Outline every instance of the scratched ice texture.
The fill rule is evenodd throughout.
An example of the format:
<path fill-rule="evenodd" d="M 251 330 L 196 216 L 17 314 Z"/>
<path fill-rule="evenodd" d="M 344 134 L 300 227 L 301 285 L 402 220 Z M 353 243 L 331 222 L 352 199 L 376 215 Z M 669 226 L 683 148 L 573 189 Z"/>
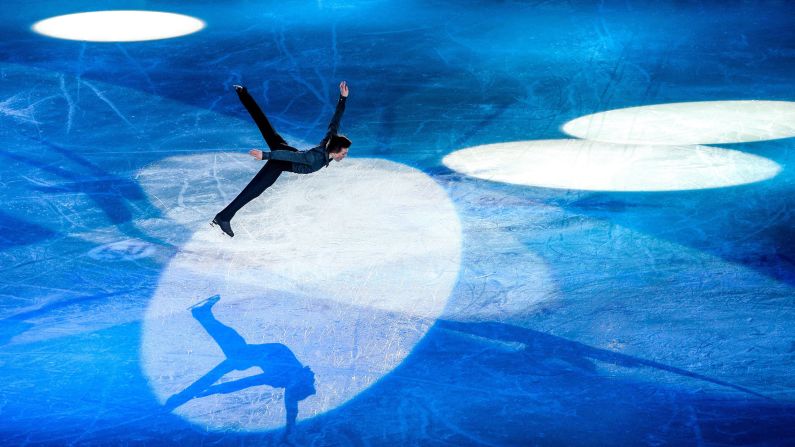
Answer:
<path fill-rule="evenodd" d="M 471 178 L 443 167 L 442 157 L 463 148 L 500 142 L 568 138 L 560 128 L 571 119 L 607 110 L 673 102 L 795 98 L 795 31 L 788 2 L 436 1 L 92 1 L 54 2 L 9 0 L 0 5 L 0 340 L 0 445 L 675 445 L 793 445 L 795 441 L 795 279 L 793 138 L 720 145 L 770 159 L 783 167 L 775 178 L 746 185 L 691 191 L 631 193 L 546 189 Z M 233 221 L 239 233 L 232 241 L 206 225 L 217 208 L 232 197 L 261 165 L 244 154 L 264 144 L 230 85 L 244 83 L 288 141 L 307 148 L 321 138 L 343 78 L 352 88 L 341 129 L 354 141 L 349 158 L 307 178 L 287 175 Z M 100 9 L 151 9 L 183 13 L 205 20 L 207 29 L 183 38 L 126 44 L 62 41 L 32 34 L 30 24 L 49 16 Z M 297 406 L 296 428 L 286 432 L 290 401 Z M 325 222 L 337 223 L 326 233 L 316 231 Z"/>

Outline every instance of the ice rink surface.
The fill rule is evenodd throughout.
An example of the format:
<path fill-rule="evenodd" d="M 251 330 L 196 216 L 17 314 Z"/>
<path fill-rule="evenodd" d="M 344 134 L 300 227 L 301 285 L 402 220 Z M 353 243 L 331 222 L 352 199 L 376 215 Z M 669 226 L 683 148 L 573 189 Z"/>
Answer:
<path fill-rule="evenodd" d="M 441 446 L 610 445 L 795 445 L 795 108 L 795 31 L 788 2 L 627 2 L 203 1 L 11 1 L 0 4 L 0 376 L 0 445 L 437 445 Z M 265 144 L 231 86 L 244 83 L 287 141 L 302 149 L 318 144 L 332 115 L 341 79 L 352 89 L 340 130 L 353 140 L 349 157 L 307 177 L 288 173 L 235 217 L 233 240 L 207 224 L 263 165 L 245 154 Z M 201 20 L 206 27 L 190 35 L 137 42 L 86 42 L 41 36 L 30 28 L 48 17 L 105 9 L 173 12 Z"/>

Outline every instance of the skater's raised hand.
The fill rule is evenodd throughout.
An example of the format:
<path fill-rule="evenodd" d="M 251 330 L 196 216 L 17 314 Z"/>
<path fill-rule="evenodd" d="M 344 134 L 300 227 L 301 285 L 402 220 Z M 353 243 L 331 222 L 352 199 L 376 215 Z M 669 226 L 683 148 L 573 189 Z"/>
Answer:
<path fill-rule="evenodd" d="M 347 97 L 349 92 L 348 87 L 346 81 L 342 81 L 339 86 L 340 90 L 340 93 L 342 97 Z"/>
<path fill-rule="evenodd" d="M 263 153 L 261 150 L 253 149 L 249 151 L 249 154 L 253 157 L 258 160 L 262 160 L 263 158 Z"/>

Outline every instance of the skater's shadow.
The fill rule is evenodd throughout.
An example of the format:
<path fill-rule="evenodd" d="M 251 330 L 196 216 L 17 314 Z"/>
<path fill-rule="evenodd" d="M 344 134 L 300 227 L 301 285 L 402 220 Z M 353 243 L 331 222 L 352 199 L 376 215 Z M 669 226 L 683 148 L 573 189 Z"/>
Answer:
<path fill-rule="evenodd" d="M 295 425 L 298 412 L 298 402 L 316 393 L 314 385 L 314 374 L 310 368 L 303 365 L 298 361 L 294 353 L 286 346 L 280 343 L 248 344 L 236 331 L 217 320 L 212 312 L 212 307 L 221 299 L 218 294 L 190 310 L 193 316 L 216 342 L 226 356 L 226 359 L 181 392 L 170 397 L 166 403 L 166 408 L 172 410 L 195 398 L 200 398 L 215 394 L 228 394 L 251 387 L 265 385 L 275 388 L 284 388 L 284 401 L 286 412 L 286 427 L 288 434 Z M 242 371 L 253 367 L 261 369 L 262 373 L 239 379 L 216 384 L 224 375 L 235 370 Z"/>

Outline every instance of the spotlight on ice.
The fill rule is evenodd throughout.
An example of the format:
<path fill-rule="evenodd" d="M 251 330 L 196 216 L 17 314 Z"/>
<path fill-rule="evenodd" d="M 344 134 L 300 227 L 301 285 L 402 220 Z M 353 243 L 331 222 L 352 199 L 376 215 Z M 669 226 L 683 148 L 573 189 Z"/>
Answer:
<path fill-rule="evenodd" d="M 563 126 L 563 131 L 572 136 L 585 139 L 612 143 L 677 145 L 686 144 L 722 144 L 748 142 L 786 138 L 795 136 L 795 102 L 742 100 L 744 101 L 715 101 L 672 103 L 619 109 L 587 115 L 570 121 Z"/>
<path fill-rule="evenodd" d="M 456 209 L 446 192 L 425 172 L 387 160 L 354 158 L 329 168 L 323 175 L 302 176 L 286 173 L 273 187 L 235 216 L 232 223 L 237 235 L 230 239 L 207 225 L 207 217 L 218 211 L 251 176 L 251 165 L 245 154 L 208 153 L 167 158 L 139 171 L 137 180 L 176 228 L 193 233 L 163 270 L 143 321 L 141 353 L 143 368 L 157 397 L 177 415 L 209 429 L 263 431 L 284 427 L 289 416 L 286 404 L 299 386 L 288 385 L 301 364 L 313 370 L 315 391 L 301 398 L 297 421 L 311 418 L 343 405 L 390 373 L 408 356 L 444 310 L 459 275 L 462 231 Z M 247 359 L 271 365 L 267 372 L 224 350 L 224 343 L 234 339 L 249 352 L 261 352 Z M 221 297 L 213 308 L 198 315 L 190 307 L 213 295 Z M 262 380 L 262 373 L 284 375 L 285 385 Z M 278 344 L 283 355 L 269 357 Z"/>
<path fill-rule="evenodd" d="M 446 156 L 442 162 L 452 170 L 474 177 L 496 182 L 552 188 L 603 191 L 669 191 L 714 188 L 751 183 L 774 177 L 782 169 L 778 164 L 768 159 L 739 151 L 713 147 L 693 145 L 666 146 L 615 144 L 583 140 L 563 139 L 513 142 L 478 146 L 457 151 Z"/>
<path fill-rule="evenodd" d="M 40 34 L 56 38 L 71 40 L 99 42 L 126 42 L 156 40 L 182 36 L 194 33 L 204 28 L 206 23 L 196 18 L 180 14 L 151 11 L 123 10 L 114 11 L 99 11 L 71 14 L 53 17 L 37 22 L 32 26 L 32 30 Z"/>

